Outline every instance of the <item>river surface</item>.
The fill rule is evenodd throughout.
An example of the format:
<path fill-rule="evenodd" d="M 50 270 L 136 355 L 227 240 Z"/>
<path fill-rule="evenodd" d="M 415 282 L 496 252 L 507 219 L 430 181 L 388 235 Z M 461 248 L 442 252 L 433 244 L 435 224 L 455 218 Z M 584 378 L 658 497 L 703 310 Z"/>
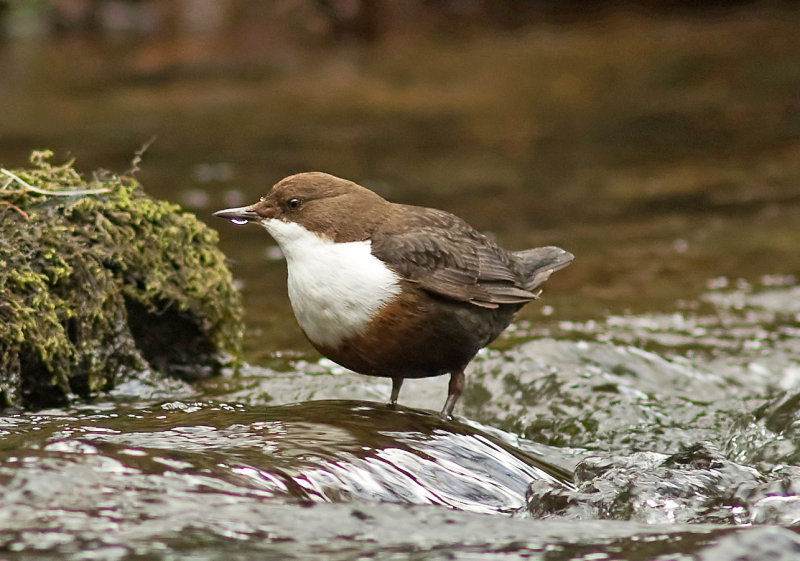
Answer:
<path fill-rule="evenodd" d="M 0 559 L 334 559 L 751 560 L 800 558 L 800 96 L 800 11 L 790 3 L 703 14 L 660 15 L 612 11 L 586 21 L 439 35 L 389 33 L 373 42 L 306 40 L 286 34 L 195 35 L 156 39 L 12 38 L 0 46 L 0 165 L 21 168 L 32 149 L 52 148 L 57 158 L 77 157 L 77 169 L 127 170 L 136 150 L 156 135 L 136 174 L 151 195 L 180 203 L 219 231 L 247 309 L 246 362 L 242 371 L 191 385 L 146 373 L 93 400 L 51 410 L 1 413 L 0 421 Z M 512 249 L 557 243 L 577 255 L 574 264 L 548 281 L 541 301 L 527 306 L 507 332 L 477 357 L 467 372 L 467 387 L 452 421 L 436 416 L 446 393 L 446 378 L 407 381 L 396 409 L 387 406 L 390 382 L 352 374 L 314 353 L 296 326 L 286 297 L 285 264 L 266 232 L 212 219 L 213 210 L 254 201 L 285 174 L 317 169 L 359 181 L 393 200 L 450 209 Z"/>

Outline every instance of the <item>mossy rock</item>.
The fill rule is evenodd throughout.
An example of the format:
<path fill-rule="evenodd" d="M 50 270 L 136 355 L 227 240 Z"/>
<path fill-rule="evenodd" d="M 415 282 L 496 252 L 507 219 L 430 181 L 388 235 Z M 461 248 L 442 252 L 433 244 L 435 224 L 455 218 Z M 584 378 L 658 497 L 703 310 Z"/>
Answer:
<path fill-rule="evenodd" d="M 178 206 L 148 197 L 133 176 L 96 171 L 88 183 L 73 168 L 71 162 L 60 167 L 49 164 L 50 152 L 33 152 L 31 169 L 3 170 L 0 176 L 0 406 L 34 407 L 64 403 L 73 395 L 87 396 L 113 388 L 115 384 L 151 370 L 190 379 L 205 377 L 237 364 L 243 330 L 241 302 L 218 246 L 218 235 L 189 213 L 182 212 Z"/>

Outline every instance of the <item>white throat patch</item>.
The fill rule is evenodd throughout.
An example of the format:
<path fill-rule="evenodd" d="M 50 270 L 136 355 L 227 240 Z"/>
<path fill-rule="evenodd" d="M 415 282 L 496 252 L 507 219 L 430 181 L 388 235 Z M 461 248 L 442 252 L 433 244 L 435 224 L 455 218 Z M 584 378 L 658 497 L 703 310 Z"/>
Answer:
<path fill-rule="evenodd" d="M 261 223 L 278 243 L 287 260 L 289 298 L 298 323 L 311 341 L 315 344 L 336 347 L 345 339 L 363 331 L 375 313 L 386 303 L 400 293 L 399 277 L 377 258 L 371 255 L 371 241 L 337 243 L 319 236 L 296 223 L 264 218 Z"/>

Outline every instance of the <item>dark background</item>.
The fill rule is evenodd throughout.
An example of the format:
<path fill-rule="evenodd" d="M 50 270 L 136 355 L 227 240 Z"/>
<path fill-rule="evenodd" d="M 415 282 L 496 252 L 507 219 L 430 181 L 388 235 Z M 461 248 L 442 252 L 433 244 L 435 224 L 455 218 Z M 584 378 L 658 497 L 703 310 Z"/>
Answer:
<path fill-rule="evenodd" d="M 547 284 L 543 306 L 529 306 L 522 317 L 545 326 L 567 319 L 585 320 L 611 313 L 682 310 L 710 286 L 765 283 L 773 275 L 800 275 L 800 9 L 795 2 L 558 2 L 467 0 L 433 1 L 96 1 L 3 2 L 0 58 L 0 166 L 23 168 L 32 149 L 51 148 L 57 162 L 76 157 L 78 169 L 126 171 L 137 150 L 155 136 L 137 175 L 150 195 L 179 203 L 217 228 L 243 290 L 249 323 L 248 354 L 254 361 L 284 349 L 309 350 L 292 321 L 284 286 L 285 269 L 266 234 L 255 228 L 237 228 L 209 216 L 215 209 L 252 202 L 285 174 L 319 169 L 361 182 L 394 201 L 440 207 L 455 212 L 511 249 L 555 243 L 576 254 L 576 263 Z"/>

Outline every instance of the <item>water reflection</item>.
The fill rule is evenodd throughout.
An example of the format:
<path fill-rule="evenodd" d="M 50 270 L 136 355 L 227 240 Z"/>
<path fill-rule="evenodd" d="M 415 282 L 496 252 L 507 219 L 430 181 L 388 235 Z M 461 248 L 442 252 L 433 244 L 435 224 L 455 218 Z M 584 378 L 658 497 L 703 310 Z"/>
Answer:
<path fill-rule="evenodd" d="M 458 424 L 445 425 L 433 414 L 357 402 L 332 401 L 263 408 L 247 408 L 239 404 L 173 402 L 107 418 L 89 414 L 55 418 L 35 417 L 15 429 L 20 435 L 36 428 L 50 434 L 32 447 L 42 451 L 34 454 L 30 445 L 15 446 L 7 463 L 75 462 L 68 471 L 87 469 L 96 474 L 164 478 L 164 485 L 177 476 L 191 487 L 222 486 L 239 494 L 298 500 L 333 502 L 361 500 L 440 505 L 482 513 L 512 513 L 524 507 L 526 488 L 532 479 L 569 482 L 570 472 L 512 448 L 477 429 Z M 104 426 L 89 426 L 100 421 Z"/>

